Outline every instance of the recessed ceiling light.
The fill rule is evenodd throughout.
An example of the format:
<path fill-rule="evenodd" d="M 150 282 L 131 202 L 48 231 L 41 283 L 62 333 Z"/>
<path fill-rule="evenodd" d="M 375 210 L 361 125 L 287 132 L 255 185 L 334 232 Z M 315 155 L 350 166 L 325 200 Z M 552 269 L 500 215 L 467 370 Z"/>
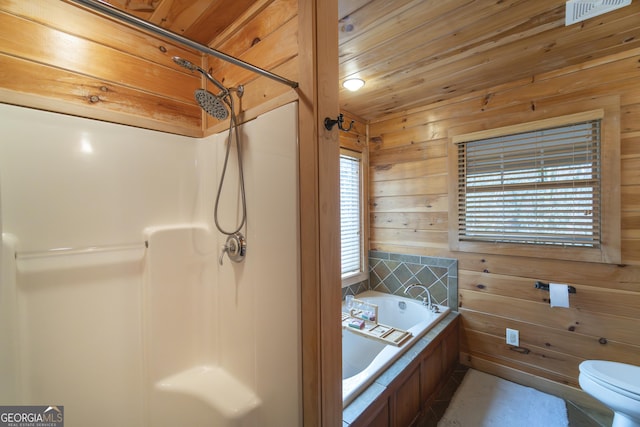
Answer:
<path fill-rule="evenodd" d="M 364 80 L 357 78 L 352 78 L 345 80 L 343 83 L 343 87 L 351 91 L 356 91 L 362 88 L 365 84 Z"/>

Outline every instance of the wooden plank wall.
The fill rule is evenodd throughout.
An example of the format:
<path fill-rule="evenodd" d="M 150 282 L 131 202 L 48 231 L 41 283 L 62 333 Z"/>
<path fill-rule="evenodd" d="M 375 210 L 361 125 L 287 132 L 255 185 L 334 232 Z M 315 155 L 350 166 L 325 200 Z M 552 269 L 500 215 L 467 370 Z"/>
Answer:
<path fill-rule="evenodd" d="M 264 112 L 297 99 L 296 90 L 232 65 L 210 59 L 191 49 L 113 21 L 64 1 L 36 0 L 0 0 L 0 102 L 36 108 L 196 137 L 222 130 L 229 124 L 219 122 L 203 113 L 193 99 L 194 90 L 204 85 L 205 80 L 197 73 L 193 73 L 174 64 L 171 58 L 177 55 L 208 69 L 207 61 L 215 77 L 227 85 L 246 84 L 246 94 L 238 106 L 242 112 L 241 121 L 249 120 Z M 211 46 L 293 80 L 298 78 L 297 43 L 297 2 L 289 0 L 262 0 L 247 12 L 240 22 L 218 37 Z"/>
<path fill-rule="evenodd" d="M 474 95 L 430 105 L 370 123 L 370 205 L 371 227 L 370 249 L 434 256 L 459 258 L 459 290 L 463 329 L 461 340 L 461 360 L 468 365 L 571 398 L 591 401 L 578 391 L 578 364 L 584 359 L 603 359 L 640 364 L 640 152 L 640 50 L 636 49 L 599 60 L 487 89 Z M 563 115 L 571 104 L 598 105 L 600 100 L 614 96 L 620 99 L 622 226 L 622 265 L 614 265 L 474 253 L 450 252 L 448 246 L 448 193 L 447 146 L 451 135 L 530 121 L 544 113 Z M 578 292 L 571 296 L 571 308 L 549 308 L 548 292 L 533 289 L 536 280 L 571 284 Z M 520 330 L 520 349 L 512 349 L 504 343 L 506 327 Z"/>
<path fill-rule="evenodd" d="M 265 0 L 257 2 L 231 27 L 212 42 L 210 47 L 293 81 L 299 81 L 298 40 L 298 0 Z M 230 88 L 241 84 L 245 86 L 245 93 L 240 102 L 240 108 L 243 112 L 241 121 L 252 119 L 262 113 L 297 99 L 297 93 L 287 86 L 234 65 L 213 57 L 208 57 L 208 68 L 214 77 Z M 214 133 L 227 126 L 227 122 L 221 125 L 215 118 L 207 117 L 206 133 Z"/>

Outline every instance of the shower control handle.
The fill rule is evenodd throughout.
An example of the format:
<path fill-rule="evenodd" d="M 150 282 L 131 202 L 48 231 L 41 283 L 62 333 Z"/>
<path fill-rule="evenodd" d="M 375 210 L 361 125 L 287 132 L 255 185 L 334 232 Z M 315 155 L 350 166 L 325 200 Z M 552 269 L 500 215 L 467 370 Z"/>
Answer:
<path fill-rule="evenodd" d="M 225 252 L 231 261 L 236 262 L 242 262 L 246 254 L 246 240 L 241 233 L 234 233 L 236 234 L 229 235 L 225 244 L 222 249 L 219 259 L 219 264 L 223 266 L 223 260 Z"/>

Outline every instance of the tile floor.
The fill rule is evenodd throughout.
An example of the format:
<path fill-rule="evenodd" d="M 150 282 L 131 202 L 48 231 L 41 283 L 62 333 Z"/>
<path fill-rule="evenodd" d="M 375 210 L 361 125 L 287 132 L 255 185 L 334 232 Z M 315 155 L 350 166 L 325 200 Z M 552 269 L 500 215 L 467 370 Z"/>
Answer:
<path fill-rule="evenodd" d="M 445 412 L 451 400 L 467 371 L 469 367 L 459 365 L 452 374 L 447 383 L 425 415 L 417 422 L 416 427 L 436 427 L 438 422 Z M 611 426 L 612 418 L 612 414 L 606 413 L 595 412 L 587 408 L 583 408 L 567 400 L 566 403 L 569 421 L 569 427 L 606 427 Z"/>

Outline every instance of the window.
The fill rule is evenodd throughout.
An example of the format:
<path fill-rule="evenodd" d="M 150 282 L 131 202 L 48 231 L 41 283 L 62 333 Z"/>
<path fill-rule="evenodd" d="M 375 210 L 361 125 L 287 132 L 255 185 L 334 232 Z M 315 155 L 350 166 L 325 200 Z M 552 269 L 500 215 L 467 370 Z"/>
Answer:
<path fill-rule="evenodd" d="M 611 189 L 611 170 L 603 165 L 602 139 L 603 111 L 591 112 L 477 133 L 454 138 L 452 167 L 456 176 L 453 213 L 450 242 L 453 250 L 585 260 L 616 262 L 616 255 L 603 255 L 603 250 L 609 254 L 611 244 L 619 246 L 615 239 L 605 243 L 606 232 L 603 196 L 607 188 Z M 615 219 L 608 223 L 609 229 L 616 224 Z"/>
<path fill-rule="evenodd" d="M 465 241 L 506 242 L 551 245 L 598 247 L 600 243 L 600 160 L 599 153 L 600 131 L 600 119 L 542 130 L 472 141 L 458 145 L 458 157 L 459 239 Z"/>
<path fill-rule="evenodd" d="M 340 157 L 340 212 L 341 234 L 341 271 L 344 285 L 346 280 L 352 278 L 354 282 L 361 280 L 364 273 L 363 212 L 363 190 L 362 157 L 360 153 L 348 150 L 342 149 Z"/>

